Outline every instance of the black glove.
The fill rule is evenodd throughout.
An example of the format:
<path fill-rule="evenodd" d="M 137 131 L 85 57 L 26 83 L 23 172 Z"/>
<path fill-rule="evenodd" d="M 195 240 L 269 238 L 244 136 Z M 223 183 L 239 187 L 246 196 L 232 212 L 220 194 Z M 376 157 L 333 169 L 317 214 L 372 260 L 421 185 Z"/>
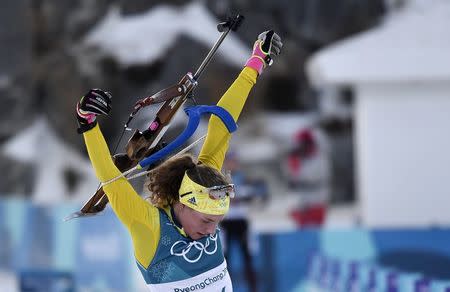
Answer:
<path fill-rule="evenodd" d="M 273 61 L 273 57 L 280 54 L 283 45 L 279 36 L 272 30 L 261 33 L 258 38 L 254 44 L 253 49 L 252 56 L 246 61 L 246 66 L 254 69 L 260 74 L 262 74 L 264 68 L 268 65 L 268 66 L 272 65 Z"/>
<path fill-rule="evenodd" d="M 92 89 L 83 96 L 77 104 L 76 110 L 77 114 L 78 128 L 78 133 L 80 134 L 85 132 L 93 128 L 97 124 L 96 119 L 96 115 L 108 115 L 111 109 L 111 101 L 112 97 L 110 93 L 99 89 Z"/>
<path fill-rule="evenodd" d="M 262 52 L 272 57 L 280 54 L 282 46 L 283 46 L 280 36 L 273 31 L 274 30 L 270 30 L 262 33 L 258 36 L 258 39 L 262 42 L 261 46 Z"/>

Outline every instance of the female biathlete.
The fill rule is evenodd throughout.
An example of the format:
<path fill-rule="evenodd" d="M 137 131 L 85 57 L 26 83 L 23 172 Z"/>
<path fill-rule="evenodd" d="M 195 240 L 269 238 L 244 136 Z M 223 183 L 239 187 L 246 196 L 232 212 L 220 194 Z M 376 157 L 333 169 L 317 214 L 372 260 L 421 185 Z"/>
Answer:
<path fill-rule="evenodd" d="M 232 291 L 232 286 L 218 233 L 218 224 L 228 211 L 230 199 L 234 194 L 234 187 L 221 172 L 222 166 L 231 135 L 218 117 L 212 116 L 209 121 L 207 136 L 197 160 L 188 155 L 181 156 L 167 160 L 150 173 L 146 184 L 151 194 L 148 200 L 141 198 L 124 177 L 103 186 L 104 190 L 115 213 L 128 230 L 132 239 L 137 264 L 150 291 Z M 96 115 L 107 115 L 111 108 L 111 94 L 99 89 L 91 89 L 77 104 L 77 118 L 79 126 L 79 132 L 83 134 L 89 156 L 98 179 L 105 183 L 121 173 L 114 164 L 104 138 L 96 121 Z M 249 93 L 257 78 L 275 55 L 279 55 L 282 45 L 280 37 L 272 31 L 261 33 L 254 45 L 252 55 L 247 61 L 238 77 L 217 104 L 227 110 L 236 121 L 240 115 Z"/>

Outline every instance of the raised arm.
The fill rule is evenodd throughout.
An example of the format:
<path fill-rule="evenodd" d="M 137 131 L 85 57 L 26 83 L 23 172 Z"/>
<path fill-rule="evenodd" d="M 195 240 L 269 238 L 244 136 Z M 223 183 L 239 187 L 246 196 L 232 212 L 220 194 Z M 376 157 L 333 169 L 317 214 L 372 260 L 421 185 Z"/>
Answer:
<path fill-rule="evenodd" d="M 157 209 L 138 195 L 126 178 L 122 178 L 102 187 L 109 200 L 112 208 L 122 223 L 126 226 L 130 233 L 132 238 L 137 260 L 144 266 L 148 265 L 155 252 L 160 235 L 159 214 Z M 88 92 L 80 101 L 77 105 L 77 118 L 79 125 L 78 132 L 83 134 L 89 156 L 97 177 L 101 182 L 105 182 L 117 176 L 121 173 L 115 165 L 111 157 L 108 147 L 104 138 L 96 121 L 96 116 L 102 114 L 107 115 L 111 108 L 111 94 L 98 89 L 93 89 Z"/>
<path fill-rule="evenodd" d="M 254 44 L 252 55 L 247 61 L 244 68 L 237 78 L 221 98 L 217 105 L 226 109 L 233 117 L 237 121 L 244 106 L 251 89 L 256 82 L 257 76 L 261 74 L 265 67 L 272 64 L 272 57 L 279 54 L 282 46 L 281 38 L 271 30 L 260 34 Z M 209 122 L 207 136 L 204 144 L 200 152 L 198 160 L 221 171 L 225 155 L 229 146 L 229 142 L 231 135 L 218 117 L 212 116 Z"/>

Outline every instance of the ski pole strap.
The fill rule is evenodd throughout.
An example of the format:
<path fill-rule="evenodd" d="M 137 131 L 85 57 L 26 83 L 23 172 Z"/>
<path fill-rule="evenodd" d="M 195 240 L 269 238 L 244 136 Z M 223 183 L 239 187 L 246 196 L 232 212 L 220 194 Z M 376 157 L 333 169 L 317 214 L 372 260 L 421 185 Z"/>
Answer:
<path fill-rule="evenodd" d="M 198 127 L 200 120 L 201 115 L 206 114 L 213 114 L 220 118 L 230 133 L 234 132 L 238 128 L 233 118 L 230 113 L 223 108 L 219 106 L 209 106 L 201 105 L 199 106 L 195 106 L 187 107 L 185 111 L 189 118 L 187 126 L 183 132 L 174 140 L 164 148 L 160 150 L 146 158 L 140 161 L 138 165 L 142 168 L 146 167 L 162 159 L 178 148 L 182 146 L 194 133 Z"/>

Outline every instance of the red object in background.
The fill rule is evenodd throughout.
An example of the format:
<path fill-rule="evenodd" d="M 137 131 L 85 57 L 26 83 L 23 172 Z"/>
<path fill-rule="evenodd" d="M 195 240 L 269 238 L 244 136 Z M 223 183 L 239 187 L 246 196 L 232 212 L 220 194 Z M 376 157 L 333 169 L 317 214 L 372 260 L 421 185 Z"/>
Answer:
<path fill-rule="evenodd" d="M 312 133 L 313 132 L 309 129 L 300 129 L 302 130 L 297 131 L 294 136 L 295 136 L 295 141 L 298 142 L 310 141 L 314 141 Z"/>
<path fill-rule="evenodd" d="M 289 175 L 294 178 L 298 178 L 299 177 L 302 165 L 302 160 L 306 158 L 310 158 L 317 153 L 317 146 L 311 130 L 307 129 L 302 129 L 294 135 L 293 143 L 293 147 L 287 158 L 287 163 L 289 171 Z"/>
<path fill-rule="evenodd" d="M 291 211 L 290 215 L 294 220 L 298 226 L 320 226 L 324 223 L 326 211 L 326 205 L 314 205 L 308 207 Z"/>
<path fill-rule="evenodd" d="M 302 147 L 302 151 L 304 156 L 309 157 L 317 153 L 317 144 L 312 132 L 310 129 L 302 129 L 295 134 L 294 141 L 294 145 L 295 143 L 297 147 Z"/>
<path fill-rule="evenodd" d="M 301 161 L 299 156 L 297 155 L 289 155 L 288 158 L 288 165 L 290 173 L 291 176 L 296 177 L 300 174 L 301 165 Z"/>

